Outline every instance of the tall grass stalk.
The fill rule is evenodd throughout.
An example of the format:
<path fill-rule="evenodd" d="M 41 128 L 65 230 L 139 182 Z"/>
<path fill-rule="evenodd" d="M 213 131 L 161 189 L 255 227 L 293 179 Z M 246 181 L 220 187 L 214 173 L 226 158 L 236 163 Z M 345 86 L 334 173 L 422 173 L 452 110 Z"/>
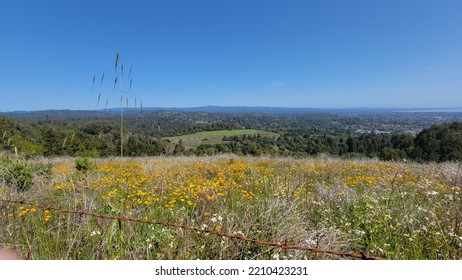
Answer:
<path fill-rule="evenodd" d="M 115 56 L 114 65 L 114 80 L 112 90 L 115 94 L 117 87 L 119 91 L 120 121 L 120 168 L 123 169 L 124 147 L 125 143 L 124 134 L 124 97 L 126 97 L 126 107 L 129 108 L 129 101 L 128 96 L 131 95 L 131 91 L 133 82 L 131 75 L 132 71 L 132 66 L 129 67 L 128 77 L 124 77 L 124 64 L 120 63 L 120 56 L 118 51 Z M 115 221 L 110 229 L 110 233 L 109 244 L 113 241 L 118 245 L 119 257 L 122 257 L 125 245 L 121 221 Z M 126 206 L 123 198 L 117 203 L 110 205 L 111 211 L 119 215 L 124 212 Z M 99 105 L 103 89 L 103 84 L 105 73 L 102 73 L 100 83 L 100 88 L 97 103 L 97 108 Z M 123 186 L 124 190 L 120 189 L 121 193 L 128 195 L 128 186 Z M 124 83 L 125 78 L 127 78 L 128 85 L 128 92 L 125 92 Z M 94 75 L 92 81 L 92 93 L 94 90 L 94 85 L 96 81 L 96 75 Z M 109 96 L 106 100 L 105 110 L 107 108 L 109 101 Z M 134 100 L 135 108 L 137 107 L 137 100 L 135 96 Z M 120 182 L 124 182 L 124 178 L 120 178 Z M 140 101 L 141 111 L 142 109 L 142 104 Z M 117 237 L 116 239 L 112 237 Z"/>
<path fill-rule="evenodd" d="M 126 98 L 126 107 L 129 108 L 129 101 L 128 96 L 131 95 L 131 91 L 133 82 L 131 75 L 132 71 L 132 66 L 129 67 L 128 80 L 129 86 L 128 93 L 125 92 L 124 85 L 124 63 L 119 63 L 120 59 L 118 51 L 115 56 L 114 65 L 114 80 L 112 89 L 115 93 L 118 83 L 120 86 L 119 91 L 120 103 L 119 108 L 120 106 L 120 158 L 123 159 L 124 155 L 124 146 L 125 142 L 124 137 L 124 94 L 128 95 Z M 105 72 L 103 72 L 100 79 L 100 88 L 98 93 L 97 102 L 97 108 L 99 108 L 100 101 L 103 94 L 103 84 L 105 76 Z M 96 73 L 94 74 L 92 80 L 92 93 L 94 93 L 95 84 L 97 79 Z M 106 97 L 105 109 L 107 109 L 109 102 L 109 97 Z M 138 100 L 135 96 L 134 98 L 135 109 L 137 106 Z M 142 112 L 142 102 L 140 102 L 140 107 Z"/>

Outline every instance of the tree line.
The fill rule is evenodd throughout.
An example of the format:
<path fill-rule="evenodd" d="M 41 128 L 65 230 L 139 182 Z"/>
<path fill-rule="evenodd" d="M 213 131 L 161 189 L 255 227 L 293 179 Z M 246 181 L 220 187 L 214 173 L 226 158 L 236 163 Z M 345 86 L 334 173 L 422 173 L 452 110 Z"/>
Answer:
<path fill-rule="evenodd" d="M 440 118 L 429 115 L 388 115 L 342 116 L 331 114 L 280 115 L 262 114 L 230 114 L 159 112 L 155 114 L 128 114 L 124 136 L 124 150 L 126 156 L 187 155 L 210 155 L 228 153 L 243 155 L 265 155 L 302 157 L 326 154 L 344 157 L 374 157 L 386 160 L 397 160 L 410 159 L 418 161 L 460 161 L 462 157 L 462 121 L 442 122 Z M 115 114 L 103 114 L 99 112 L 88 114 L 73 113 L 63 118 L 58 114 L 12 117 L 0 116 L 0 149 L 12 153 L 16 153 L 26 157 L 43 156 L 69 156 L 102 157 L 119 155 L 121 142 L 118 118 Z M 238 129 L 243 128 L 263 129 L 278 133 L 280 137 L 265 137 L 261 135 L 251 135 L 224 137 L 222 143 L 213 145 L 200 145 L 196 148 L 186 149 L 181 141 L 175 144 L 163 137 L 173 136 L 209 130 Z M 438 124 L 430 125 L 416 133 L 411 132 L 424 124 L 429 124 L 438 119 Z"/>
<path fill-rule="evenodd" d="M 389 134 L 383 133 L 343 134 L 320 134 L 293 132 L 284 133 L 278 138 L 263 137 L 259 135 L 251 136 L 239 136 L 227 137 L 225 143 L 212 145 L 201 145 L 194 151 L 188 152 L 202 155 L 206 154 L 229 153 L 244 155 L 266 155 L 303 157 L 324 154 L 350 158 L 355 157 L 367 157 L 393 161 L 410 159 L 417 161 L 428 161 L 437 162 L 462 160 L 462 122 L 454 122 L 454 123 L 435 125 L 423 130 L 416 136 L 409 133 L 397 133 Z"/>

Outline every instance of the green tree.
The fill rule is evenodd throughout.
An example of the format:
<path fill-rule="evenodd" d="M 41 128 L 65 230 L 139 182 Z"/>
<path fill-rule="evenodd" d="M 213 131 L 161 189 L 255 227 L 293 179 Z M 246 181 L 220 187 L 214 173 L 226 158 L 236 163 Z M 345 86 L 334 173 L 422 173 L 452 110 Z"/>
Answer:
<path fill-rule="evenodd" d="M 421 131 L 415 139 L 415 147 L 414 158 L 418 160 L 439 162 L 446 161 L 462 161 L 462 122 L 455 122 L 448 124 L 436 125 Z"/>

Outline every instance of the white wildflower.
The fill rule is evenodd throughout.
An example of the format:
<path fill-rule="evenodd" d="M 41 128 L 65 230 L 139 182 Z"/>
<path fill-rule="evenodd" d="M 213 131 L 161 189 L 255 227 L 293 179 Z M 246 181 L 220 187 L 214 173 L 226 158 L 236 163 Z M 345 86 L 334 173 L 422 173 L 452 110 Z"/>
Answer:
<path fill-rule="evenodd" d="M 316 241 L 312 239 L 306 239 L 305 242 L 310 246 L 315 246 L 316 245 Z"/>
<path fill-rule="evenodd" d="M 427 212 L 427 209 L 424 208 L 419 206 L 418 209 L 419 211 L 423 212 Z"/>

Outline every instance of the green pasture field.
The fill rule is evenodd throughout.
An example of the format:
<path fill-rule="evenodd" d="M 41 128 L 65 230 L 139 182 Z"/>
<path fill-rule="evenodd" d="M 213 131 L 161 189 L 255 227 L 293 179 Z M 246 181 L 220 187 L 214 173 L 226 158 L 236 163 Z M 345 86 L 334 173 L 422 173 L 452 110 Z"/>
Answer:
<path fill-rule="evenodd" d="M 181 138 L 183 145 L 186 149 L 195 148 L 202 144 L 208 144 L 213 145 L 223 143 L 223 137 L 237 136 L 250 135 L 255 135 L 259 134 L 265 137 L 279 137 L 279 134 L 265 131 L 261 130 L 249 129 L 241 129 L 237 130 L 224 130 L 210 131 L 206 131 L 190 134 L 180 136 L 170 137 L 165 137 L 164 139 L 169 139 L 172 143 L 177 144 Z"/>

